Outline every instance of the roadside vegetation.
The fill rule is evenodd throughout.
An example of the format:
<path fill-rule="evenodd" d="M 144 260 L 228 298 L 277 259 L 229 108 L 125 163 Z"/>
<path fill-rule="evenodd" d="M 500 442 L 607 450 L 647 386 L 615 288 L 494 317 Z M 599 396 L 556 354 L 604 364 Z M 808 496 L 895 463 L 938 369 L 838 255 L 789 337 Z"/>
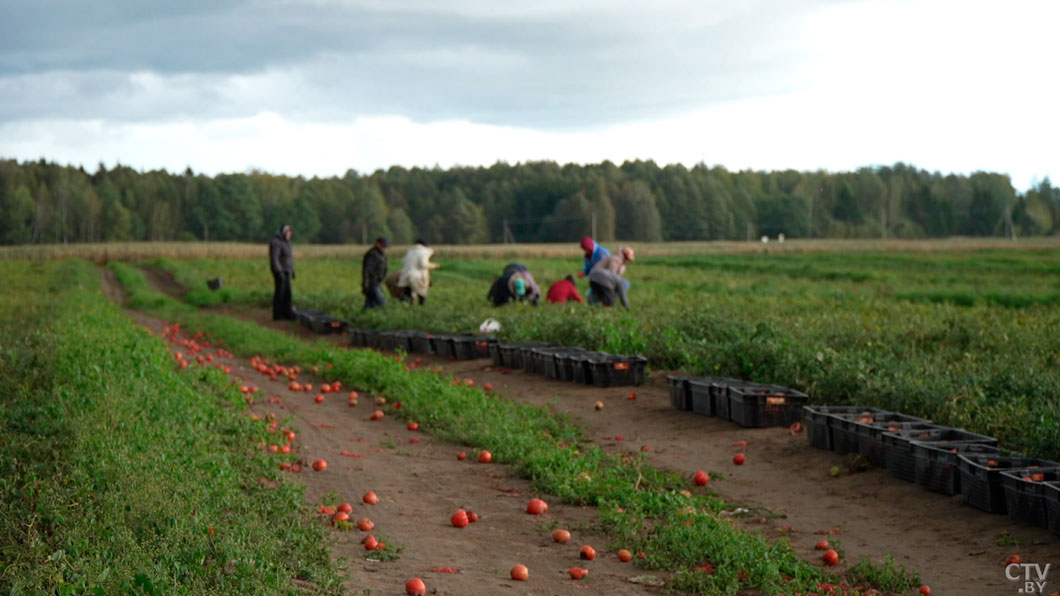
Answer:
<path fill-rule="evenodd" d="M 266 426 L 241 414 L 246 404 L 220 371 L 193 369 L 178 372 L 162 341 L 137 327 L 101 294 L 98 269 L 85 261 L 0 262 L 0 380 L 0 443 L 5 447 L 0 463 L 0 594 L 295 594 L 298 580 L 321 594 L 341 594 L 343 575 L 330 559 L 324 530 L 308 521 L 301 487 L 284 482 L 274 464 L 255 445 L 266 438 Z"/>

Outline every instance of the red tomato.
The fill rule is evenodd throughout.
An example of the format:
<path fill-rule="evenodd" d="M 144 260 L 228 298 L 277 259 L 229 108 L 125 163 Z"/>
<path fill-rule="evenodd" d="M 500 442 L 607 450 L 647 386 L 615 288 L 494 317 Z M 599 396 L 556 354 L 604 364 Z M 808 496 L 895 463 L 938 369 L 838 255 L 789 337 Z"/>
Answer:
<path fill-rule="evenodd" d="M 405 585 L 406 593 L 410 596 L 425 596 L 426 592 L 426 587 L 423 581 L 418 578 L 414 578 L 407 581 Z"/>
<path fill-rule="evenodd" d="M 374 505 L 379 503 L 379 499 L 375 493 L 371 491 L 364 494 L 362 499 L 364 503 Z"/>
<path fill-rule="evenodd" d="M 358 529 L 365 532 L 370 531 L 374 528 L 374 523 L 367 518 L 362 518 L 357 521 L 357 525 Z"/>
<path fill-rule="evenodd" d="M 743 465 L 745 461 L 745 455 L 741 453 L 738 453 L 733 456 L 733 463 L 736 465 Z"/>
<path fill-rule="evenodd" d="M 493 385 L 490 383 L 485 383 L 483 387 L 484 390 L 487 391 L 492 391 L 493 389 Z"/>
<path fill-rule="evenodd" d="M 526 581 L 528 578 L 528 570 L 526 566 L 519 564 L 521 565 L 515 565 L 511 570 L 510 574 L 512 579 L 516 581 Z"/>
<path fill-rule="evenodd" d="M 349 517 L 348 513 L 340 511 L 332 515 L 331 520 L 333 524 L 339 522 L 344 521 L 348 521 Z"/>
<path fill-rule="evenodd" d="M 350 503 L 344 502 L 337 506 L 336 511 L 343 512 L 348 514 L 352 511 L 352 507 Z"/>
<path fill-rule="evenodd" d="M 417 431 L 419 427 L 418 423 L 413 421 L 410 421 L 407 426 L 407 429 L 411 431 Z"/>
<path fill-rule="evenodd" d="M 922 596 L 931 596 L 932 592 L 930 587 L 927 585 L 922 585 L 919 590 L 919 594 Z"/>
<path fill-rule="evenodd" d="M 315 471 L 322 471 L 326 469 L 327 465 L 326 461 L 322 459 L 318 459 L 313 462 L 312 466 Z"/>
<path fill-rule="evenodd" d="M 369 419 L 374 421 L 379 420 L 383 418 L 385 414 L 382 410 L 374 410 Z"/>
<path fill-rule="evenodd" d="M 541 499 L 536 498 L 530 500 L 527 505 L 526 512 L 535 515 L 540 515 L 546 513 L 548 509 L 547 503 Z"/>
<path fill-rule="evenodd" d="M 636 392 L 630 392 L 628 395 L 628 399 L 633 400 L 635 400 L 637 396 Z"/>
<path fill-rule="evenodd" d="M 629 550 L 625 549 L 622 549 L 617 552 L 618 559 L 622 562 L 628 562 L 632 560 L 633 556 Z"/>
<path fill-rule="evenodd" d="M 571 536 L 570 532 L 564 529 L 557 529 L 552 532 L 552 537 L 553 541 L 562 544 L 564 544 L 568 542 Z"/>
<path fill-rule="evenodd" d="M 468 519 L 469 523 L 473 523 L 478 522 L 480 518 L 478 514 L 472 511 L 468 511 L 467 514 Z"/>
<path fill-rule="evenodd" d="M 589 572 L 585 569 L 576 567 L 572 567 L 568 569 L 568 573 L 571 578 L 575 580 L 579 580 L 584 578 Z"/>
<path fill-rule="evenodd" d="M 1007 557 L 1005 561 L 1006 566 L 1015 564 L 1016 565 L 1021 565 L 1021 556 L 1014 554 Z"/>
<path fill-rule="evenodd" d="M 364 547 L 366 551 L 370 551 L 375 550 L 378 544 L 377 539 L 373 536 L 369 534 L 364 541 Z"/>
<path fill-rule="evenodd" d="M 825 552 L 822 558 L 826 566 L 833 566 L 839 563 L 839 555 L 834 549 L 830 549 Z"/>
<path fill-rule="evenodd" d="M 831 547 L 827 540 L 819 540 L 815 545 L 815 550 L 827 550 Z"/>
<path fill-rule="evenodd" d="M 702 470 L 700 470 L 695 473 L 694 478 L 694 483 L 698 486 L 704 486 L 709 482 L 710 478 L 708 473 Z"/>
<path fill-rule="evenodd" d="M 348 400 L 348 403 L 349 407 L 354 407 L 358 405 L 358 400 L 352 398 Z"/>
<path fill-rule="evenodd" d="M 492 462 L 493 458 L 491 452 L 485 450 L 479 451 L 478 458 L 477 457 L 479 463 L 488 463 Z"/>
<path fill-rule="evenodd" d="M 358 399 L 359 395 L 357 391 L 353 390 L 348 394 L 349 399 L 355 400 Z"/>
<path fill-rule="evenodd" d="M 450 518 L 452 525 L 458 528 L 462 528 L 466 527 L 469 523 L 469 519 L 465 510 L 459 508 Z"/>
<path fill-rule="evenodd" d="M 467 453 L 466 455 L 466 451 L 462 451 L 457 455 L 457 459 L 462 461 L 462 460 L 466 459 Z"/>
<path fill-rule="evenodd" d="M 596 556 L 595 550 L 592 546 L 584 545 L 580 550 L 579 554 L 580 558 L 587 560 L 594 560 Z"/>
<path fill-rule="evenodd" d="M 331 390 L 331 385 L 326 383 L 322 385 L 320 389 L 322 393 L 330 393 L 332 389 Z"/>
<path fill-rule="evenodd" d="M 324 400 L 324 396 L 323 394 L 319 394 L 315 397 L 314 401 L 318 404 L 323 402 Z"/>

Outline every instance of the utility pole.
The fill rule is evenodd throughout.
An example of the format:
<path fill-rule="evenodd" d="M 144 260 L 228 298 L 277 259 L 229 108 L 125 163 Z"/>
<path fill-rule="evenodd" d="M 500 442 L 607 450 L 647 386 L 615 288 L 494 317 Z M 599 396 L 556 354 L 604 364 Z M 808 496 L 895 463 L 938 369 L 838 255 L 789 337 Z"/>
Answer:
<path fill-rule="evenodd" d="M 597 215 L 594 211 L 591 216 L 591 235 L 594 240 L 597 238 Z"/>

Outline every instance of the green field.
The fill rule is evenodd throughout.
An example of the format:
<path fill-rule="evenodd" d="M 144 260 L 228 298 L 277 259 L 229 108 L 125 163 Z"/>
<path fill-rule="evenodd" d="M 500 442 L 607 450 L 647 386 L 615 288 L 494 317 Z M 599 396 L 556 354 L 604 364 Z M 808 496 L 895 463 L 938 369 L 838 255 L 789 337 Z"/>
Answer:
<path fill-rule="evenodd" d="M 1060 254 L 1054 250 L 987 250 L 678 255 L 640 258 L 629 268 L 631 311 L 591 309 L 581 305 L 494 308 L 485 303 L 488 286 L 507 261 L 482 259 L 440 260 L 427 306 L 414 308 L 392 302 L 385 310 L 363 314 L 358 259 L 300 259 L 294 289 L 296 305 L 318 307 L 363 327 L 471 332 L 490 315 L 502 321 L 501 337 L 544 340 L 620 353 L 643 353 L 654 368 L 739 377 L 805 389 L 816 403 L 877 405 L 997 436 L 1007 448 L 1053 458 L 1060 457 L 1060 351 Z M 154 260 L 190 289 L 188 300 L 201 306 L 222 301 L 268 305 L 272 284 L 264 259 L 193 260 Z M 577 253 L 568 258 L 524 259 L 543 286 L 581 267 Z M 220 276 L 226 284 L 222 292 L 209 293 L 203 280 Z M 392 269 L 400 266 L 397 252 L 390 261 Z"/>

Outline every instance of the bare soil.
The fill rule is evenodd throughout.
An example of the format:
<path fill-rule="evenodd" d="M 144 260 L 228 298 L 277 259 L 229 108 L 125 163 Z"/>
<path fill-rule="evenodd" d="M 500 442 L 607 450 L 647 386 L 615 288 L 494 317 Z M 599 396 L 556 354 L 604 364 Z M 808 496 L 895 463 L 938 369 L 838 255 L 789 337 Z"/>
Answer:
<path fill-rule="evenodd" d="M 808 560 L 820 560 L 813 544 L 823 538 L 840 545 L 845 555 L 840 571 L 864 556 L 878 562 L 887 554 L 914 572 L 938 594 L 1016 596 L 1024 584 L 1005 578 L 1005 557 L 1019 553 L 1024 563 L 1053 564 L 1053 575 L 1060 573 L 1060 537 L 999 515 L 987 514 L 962 503 L 960 496 L 946 497 L 894 478 L 884 470 L 850 471 L 848 457 L 810 447 L 804 433 L 793 435 L 786 429 L 745 429 L 733 423 L 671 409 L 663 373 L 656 372 L 645 386 L 603 389 L 556 381 L 518 370 L 506 375 L 487 360 L 453 361 L 419 355 L 427 365 L 437 365 L 457 376 L 492 383 L 498 393 L 571 415 L 603 448 L 616 452 L 640 453 L 644 445 L 653 464 L 690 475 L 700 468 L 711 472 L 710 488 L 732 504 L 752 510 L 742 524 L 772 537 L 788 536 L 797 552 Z M 578 533 L 567 547 L 551 546 L 542 524 L 557 518 L 565 526 L 581 526 L 593 519 L 594 511 L 553 506 L 546 521 L 521 513 L 529 496 L 525 483 L 500 467 L 456 462 L 454 454 L 463 448 L 426 438 L 418 445 L 407 444 L 408 431 L 393 420 L 368 423 L 366 402 L 351 410 L 335 396 L 318 407 L 309 396 L 279 392 L 287 412 L 298 416 L 300 452 L 308 458 L 347 448 L 351 439 L 364 438 L 372 456 L 340 463 L 336 474 L 302 474 L 310 504 L 331 489 L 352 499 L 371 489 L 385 499 L 371 515 L 384 535 L 406 547 L 397 563 L 356 563 L 352 575 L 390 594 L 401 577 L 411 577 L 432 566 L 458 565 L 464 573 L 426 582 L 454 594 L 495 593 L 500 586 L 528 593 L 644 593 L 646 588 L 629 584 L 628 577 L 644 574 L 606 555 L 587 565 L 594 573 L 580 583 L 564 579 L 581 543 L 606 544 L 605 538 Z M 266 311 L 227 306 L 217 311 L 308 338 L 322 338 L 290 322 L 272 322 Z M 484 520 L 462 531 L 447 526 L 448 515 L 459 505 L 484 513 Z M 507 570 L 518 561 L 531 567 L 531 583 L 518 585 L 507 580 Z M 349 557 L 357 535 L 338 535 L 335 554 Z M 735 452 L 746 453 L 746 464 L 737 467 L 731 460 Z M 996 544 L 1004 532 L 1020 544 L 1005 546 Z M 1049 581 L 1045 594 L 1058 591 L 1059 575 Z M 519 491 L 519 499 L 493 487 L 499 485 Z M 325 421 L 341 428 L 324 430 L 310 425 Z M 843 469 L 838 478 L 828 474 L 833 465 Z M 392 441 L 398 448 L 380 447 L 380 441 Z M 342 342 L 342 336 L 322 336 L 331 341 Z M 593 409 L 596 401 L 605 402 L 602 411 Z M 746 447 L 733 447 L 736 441 L 747 441 Z M 539 577 L 548 578 L 548 586 L 536 582 Z"/>

